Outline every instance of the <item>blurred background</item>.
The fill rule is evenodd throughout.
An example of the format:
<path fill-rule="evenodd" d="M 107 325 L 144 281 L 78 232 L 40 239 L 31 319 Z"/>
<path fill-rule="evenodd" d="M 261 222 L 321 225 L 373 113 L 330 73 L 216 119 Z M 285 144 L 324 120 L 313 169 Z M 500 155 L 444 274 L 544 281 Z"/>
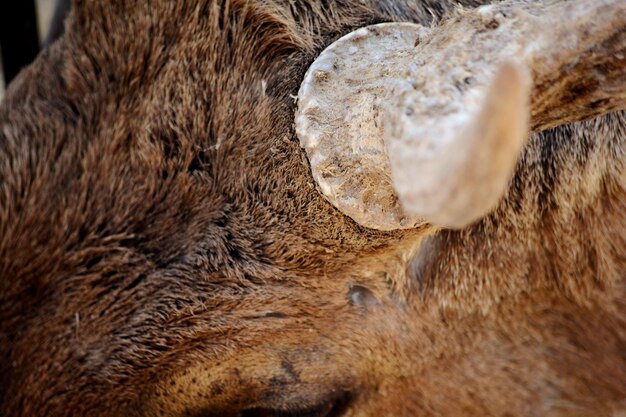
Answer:
<path fill-rule="evenodd" d="M 11 74 L 6 77 L 4 72 L 7 65 L 11 66 L 13 62 L 2 62 L 3 57 L 7 61 L 6 53 L 10 53 L 13 58 L 17 54 L 27 58 L 37 53 L 36 47 L 42 48 L 47 41 L 56 6 L 58 0 L 17 0 L 4 3 L 0 12 L 0 30 L 3 34 L 0 38 L 0 71 L 0 99 L 4 96 L 7 78 L 10 78 Z M 37 44 L 33 45 L 35 35 Z M 33 33 L 30 36 L 24 33 Z"/>

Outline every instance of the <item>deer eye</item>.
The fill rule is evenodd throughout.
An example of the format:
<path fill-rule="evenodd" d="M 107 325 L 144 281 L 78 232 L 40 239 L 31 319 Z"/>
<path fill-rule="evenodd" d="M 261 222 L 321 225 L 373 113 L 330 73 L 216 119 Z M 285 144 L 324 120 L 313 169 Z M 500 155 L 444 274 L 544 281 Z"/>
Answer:
<path fill-rule="evenodd" d="M 348 405 L 348 396 L 334 401 L 330 401 L 311 407 L 300 409 L 296 408 L 292 409 L 274 409 L 258 408 L 246 410 L 238 414 L 238 417 L 339 417 L 343 415 Z"/>

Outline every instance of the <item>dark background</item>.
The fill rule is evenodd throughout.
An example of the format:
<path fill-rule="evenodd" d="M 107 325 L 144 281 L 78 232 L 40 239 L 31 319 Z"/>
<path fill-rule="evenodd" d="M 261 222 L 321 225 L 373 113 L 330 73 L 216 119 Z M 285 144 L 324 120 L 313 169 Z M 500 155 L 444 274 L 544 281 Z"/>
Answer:
<path fill-rule="evenodd" d="M 57 37 L 62 30 L 62 23 L 69 6 L 70 0 L 12 0 L 1 3 L 0 8 L 0 97 L 2 97 L 6 86 L 22 68 L 30 63 L 41 49 L 45 47 Z"/>

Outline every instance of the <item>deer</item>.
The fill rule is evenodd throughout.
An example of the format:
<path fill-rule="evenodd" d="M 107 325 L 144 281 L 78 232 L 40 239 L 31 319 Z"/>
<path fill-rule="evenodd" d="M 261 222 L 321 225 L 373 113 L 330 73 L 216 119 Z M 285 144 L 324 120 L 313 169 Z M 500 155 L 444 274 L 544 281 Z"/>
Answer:
<path fill-rule="evenodd" d="M 8 87 L 0 107 L 0 416 L 262 417 L 473 416 L 618 416 L 626 412 L 626 5 L 623 0 L 412 0 L 284 1 L 280 0 L 108 1 L 74 0 L 62 33 Z"/>

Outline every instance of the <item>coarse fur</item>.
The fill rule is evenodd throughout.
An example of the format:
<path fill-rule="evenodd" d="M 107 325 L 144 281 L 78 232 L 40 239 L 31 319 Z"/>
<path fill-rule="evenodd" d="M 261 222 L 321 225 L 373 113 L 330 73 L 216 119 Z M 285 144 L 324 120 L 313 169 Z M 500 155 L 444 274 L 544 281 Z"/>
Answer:
<path fill-rule="evenodd" d="M 412 21 L 429 24 L 457 6 L 454 1 L 344 1 L 308 2 L 235 0 L 161 1 L 75 1 L 64 34 L 10 85 L 0 111 L 0 416 L 212 416 L 261 415 L 313 415 L 318 405 L 340 400 L 346 416 L 611 416 L 626 407 L 626 117 L 616 113 L 534 134 L 525 148 L 508 192 L 496 212 L 464 231 L 447 231 L 425 226 L 413 231 L 381 232 L 362 228 L 336 210 L 318 193 L 293 128 L 294 97 L 308 65 L 330 42 L 358 27 L 382 21 Z"/>

